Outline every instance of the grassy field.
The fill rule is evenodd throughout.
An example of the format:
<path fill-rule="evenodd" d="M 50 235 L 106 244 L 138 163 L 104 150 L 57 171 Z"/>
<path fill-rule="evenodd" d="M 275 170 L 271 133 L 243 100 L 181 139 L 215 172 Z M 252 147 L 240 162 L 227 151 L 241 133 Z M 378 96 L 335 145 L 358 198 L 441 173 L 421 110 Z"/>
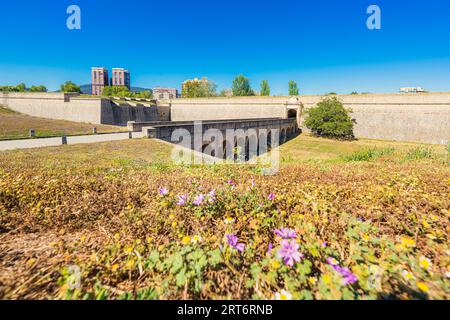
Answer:
<path fill-rule="evenodd" d="M 127 129 L 123 127 L 104 125 L 95 125 L 58 120 L 49 119 L 34 117 L 18 113 L 6 108 L 0 106 L 0 139 L 17 139 L 29 137 L 29 129 L 35 129 L 37 137 L 41 137 L 60 136 L 64 134 L 69 135 L 92 134 L 92 127 L 96 127 L 99 133 L 106 132 L 111 132 L 126 131 Z"/>
<path fill-rule="evenodd" d="M 131 140 L 90 145 L 74 145 L 34 150 L 0 152 L 0 299 L 54 298 L 61 299 L 268 299 L 291 296 L 295 299 L 449 299 L 450 254 L 448 235 L 450 171 L 448 165 L 448 150 L 443 146 L 363 140 L 344 143 L 302 135 L 281 146 L 282 162 L 280 172 L 274 176 L 263 176 L 259 167 L 246 165 L 190 166 L 173 165 L 170 160 L 171 146 L 151 140 Z M 80 270 L 80 286 L 72 287 L 77 274 L 74 270 Z"/>

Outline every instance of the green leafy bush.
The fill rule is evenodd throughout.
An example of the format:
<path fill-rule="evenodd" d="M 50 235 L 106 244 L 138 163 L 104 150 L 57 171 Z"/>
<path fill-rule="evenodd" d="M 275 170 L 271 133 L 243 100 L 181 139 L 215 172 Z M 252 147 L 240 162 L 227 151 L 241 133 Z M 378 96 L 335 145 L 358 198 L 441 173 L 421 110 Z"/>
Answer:
<path fill-rule="evenodd" d="M 392 154 L 395 150 L 394 148 L 384 148 L 380 149 L 374 148 L 369 148 L 371 149 L 367 149 L 359 150 L 349 155 L 344 157 L 344 160 L 348 162 L 369 161 L 375 160 L 383 156 Z"/>
<path fill-rule="evenodd" d="M 354 139 L 353 128 L 354 123 L 349 114 L 350 110 L 345 109 L 342 103 L 335 97 L 327 97 L 318 103 L 316 107 L 309 109 L 305 123 L 306 127 L 312 131 L 315 135 L 325 137 L 341 139 Z"/>
<path fill-rule="evenodd" d="M 68 81 L 63 84 L 62 83 L 61 88 L 60 86 L 62 92 L 67 93 L 81 93 L 81 89 L 80 86 L 77 85 L 71 81 Z"/>
<path fill-rule="evenodd" d="M 430 159 L 434 159 L 435 155 L 433 151 L 430 147 L 416 147 L 416 148 L 409 150 L 406 155 L 406 160 L 417 160 Z"/>

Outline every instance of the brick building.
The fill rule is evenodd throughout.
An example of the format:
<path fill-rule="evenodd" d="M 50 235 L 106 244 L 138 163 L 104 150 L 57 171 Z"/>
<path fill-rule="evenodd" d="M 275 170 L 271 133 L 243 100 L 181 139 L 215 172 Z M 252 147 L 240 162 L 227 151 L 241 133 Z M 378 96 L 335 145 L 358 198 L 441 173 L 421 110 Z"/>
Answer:
<path fill-rule="evenodd" d="M 168 99 L 176 99 L 178 95 L 178 90 L 175 88 L 162 88 L 158 87 L 153 89 L 153 96 L 154 98 L 159 100 Z"/>
<path fill-rule="evenodd" d="M 92 69 L 91 67 L 92 87 L 92 94 L 102 96 L 104 87 L 109 85 L 109 80 L 108 71 L 106 68 L 100 67 L 93 67 Z"/>
<path fill-rule="evenodd" d="M 129 89 L 131 89 L 130 82 L 130 75 L 129 71 L 122 68 L 113 68 L 112 71 L 111 86 L 125 86 Z"/>

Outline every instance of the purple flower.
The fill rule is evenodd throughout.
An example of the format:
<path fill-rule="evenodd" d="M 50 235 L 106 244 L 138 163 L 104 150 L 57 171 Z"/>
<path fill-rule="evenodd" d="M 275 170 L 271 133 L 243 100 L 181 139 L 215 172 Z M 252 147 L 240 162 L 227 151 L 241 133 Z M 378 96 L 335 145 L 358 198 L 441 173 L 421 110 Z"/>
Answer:
<path fill-rule="evenodd" d="M 321 243 L 321 246 L 325 248 L 326 246 L 327 248 L 327 242 L 325 241 Z"/>
<path fill-rule="evenodd" d="M 269 242 L 268 249 L 267 253 L 270 254 L 271 254 L 271 253 L 273 249 L 273 245 L 274 244 L 270 243 Z"/>
<path fill-rule="evenodd" d="M 295 238 L 297 237 L 296 232 L 295 230 L 287 228 L 283 228 L 279 229 L 275 229 L 274 233 L 284 239 L 288 239 Z"/>
<path fill-rule="evenodd" d="M 281 248 L 278 252 L 278 256 L 284 260 L 285 264 L 291 267 L 294 265 L 294 261 L 299 262 L 303 256 L 298 250 L 299 249 L 299 245 L 297 244 L 295 240 L 282 240 L 281 243 Z"/>
<path fill-rule="evenodd" d="M 352 273 L 349 269 L 345 267 L 343 268 L 339 267 L 339 270 L 336 270 L 343 276 L 342 283 L 345 285 L 353 284 L 354 283 L 358 280 L 356 275 Z"/>
<path fill-rule="evenodd" d="M 183 195 L 178 195 L 178 200 L 177 205 L 184 205 L 186 203 L 187 199 L 187 195 L 185 194 Z"/>
<path fill-rule="evenodd" d="M 244 250 L 245 245 L 242 243 L 238 243 L 238 238 L 236 235 L 232 234 L 228 234 L 226 235 L 228 243 L 232 248 L 233 248 L 241 252 L 245 251 Z"/>
<path fill-rule="evenodd" d="M 270 193 L 268 197 L 268 200 L 272 201 L 273 199 L 274 201 L 275 195 L 272 193 Z"/>
<path fill-rule="evenodd" d="M 167 188 L 159 188 L 159 194 L 163 196 L 167 195 L 169 192 Z"/>
<path fill-rule="evenodd" d="M 208 201 L 211 203 L 214 203 L 216 199 L 216 195 L 215 190 L 211 190 L 213 191 L 209 192 L 208 197 L 209 197 Z"/>
<path fill-rule="evenodd" d="M 195 198 L 193 202 L 193 203 L 195 206 L 199 206 L 203 203 L 205 196 L 202 194 L 201 194 L 196 197 Z"/>
<path fill-rule="evenodd" d="M 327 263 L 329 263 L 333 269 L 339 273 L 343 277 L 342 282 L 343 285 L 347 285 L 355 283 L 358 280 L 356 275 L 351 272 L 347 267 L 343 267 L 339 266 L 339 263 L 333 258 L 330 257 L 326 259 Z"/>

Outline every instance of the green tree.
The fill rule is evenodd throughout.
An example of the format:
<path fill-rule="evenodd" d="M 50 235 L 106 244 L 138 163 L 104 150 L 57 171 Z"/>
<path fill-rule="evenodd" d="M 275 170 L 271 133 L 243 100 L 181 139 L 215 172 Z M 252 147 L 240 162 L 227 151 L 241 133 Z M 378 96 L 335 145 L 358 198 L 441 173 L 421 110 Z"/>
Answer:
<path fill-rule="evenodd" d="M 77 85 L 70 81 L 68 81 L 61 85 L 61 91 L 65 93 L 81 93 L 81 91 L 80 86 Z"/>
<path fill-rule="evenodd" d="M 261 85 L 261 91 L 260 95 L 263 96 L 270 96 L 270 89 L 269 85 L 268 80 L 262 80 Z"/>
<path fill-rule="evenodd" d="M 146 99 L 151 99 L 153 98 L 153 94 L 152 90 L 144 90 L 140 92 L 136 94 L 135 93 L 136 97 Z"/>
<path fill-rule="evenodd" d="M 200 80 L 196 78 L 192 80 L 188 80 L 183 83 L 182 92 L 182 97 L 186 98 L 209 97 L 217 96 L 216 91 L 217 86 L 214 82 L 205 78 L 200 79 Z"/>
<path fill-rule="evenodd" d="M 318 136 L 341 139 L 354 139 L 353 130 L 354 123 L 349 114 L 352 110 L 347 110 L 339 100 L 335 97 L 326 97 L 319 102 L 316 106 L 308 110 L 305 122 L 306 127 L 312 131 L 312 133 Z"/>
<path fill-rule="evenodd" d="M 120 97 L 133 97 L 134 95 L 127 87 L 123 86 L 105 86 L 103 90 L 102 96 L 109 97 L 115 96 Z"/>
<path fill-rule="evenodd" d="M 245 75 L 239 74 L 233 81 L 232 86 L 232 90 L 233 96 L 253 96 L 254 94 L 253 90 L 251 88 L 249 79 L 244 76 Z"/>
<path fill-rule="evenodd" d="M 4 86 L 0 87 L 0 91 L 7 92 L 23 92 L 27 91 L 26 85 L 23 83 L 21 83 L 15 86 Z"/>
<path fill-rule="evenodd" d="M 298 96 L 299 94 L 299 92 L 298 85 L 296 81 L 291 80 L 288 84 L 289 88 L 289 95 L 292 96 Z"/>
<path fill-rule="evenodd" d="M 219 96 L 222 97 L 231 97 L 232 95 L 232 91 L 229 89 L 224 89 L 220 91 Z"/>
<path fill-rule="evenodd" d="M 41 85 L 37 86 L 31 86 L 29 90 L 31 92 L 47 92 L 47 88 L 45 86 Z"/>
<path fill-rule="evenodd" d="M 16 86 L 16 87 L 19 93 L 20 92 L 25 92 L 27 89 L 25 84 L 23 83 L 21 83 Z"/>

